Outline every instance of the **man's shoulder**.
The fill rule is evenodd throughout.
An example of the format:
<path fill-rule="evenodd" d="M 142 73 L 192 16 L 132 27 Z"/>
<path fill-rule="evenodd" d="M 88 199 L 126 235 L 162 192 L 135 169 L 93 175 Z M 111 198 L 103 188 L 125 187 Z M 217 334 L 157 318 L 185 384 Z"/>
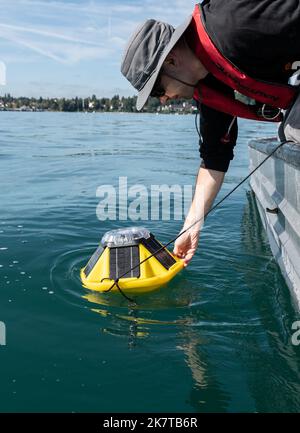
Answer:
<path fill-rule="evenodd" d="M 266 0 L 262 1 L 252 0 L 204 0 L 201 4 L 202 11 L 206 29 L 213 42 L 226 58 L 240 68 L 252 75 L 254 73 L 257 78 L 266 78 L 273 75 L 278 78 L 285 75 L 284 68 L 287 63 L 294 60 L 300 59 L 300 46 L 294 42 L 300 39 L 300 15 L 299 0 Z"/>

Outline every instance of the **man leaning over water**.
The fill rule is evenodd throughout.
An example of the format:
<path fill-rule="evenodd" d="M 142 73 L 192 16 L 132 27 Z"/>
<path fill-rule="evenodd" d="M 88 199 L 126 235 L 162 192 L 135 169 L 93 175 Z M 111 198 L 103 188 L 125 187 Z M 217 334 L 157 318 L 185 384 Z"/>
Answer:
<path fill-rule="evenodd" d="M 233 151 L 238 135 L 237 117 L 263 121 L 281 122 L 279 130 L 279 139 L 300 142 L 300 104 L 299 87 L 287 84 L 290 77 L 295 71 L 292 65 L 300 61 L 300 0 L 205 0 L 200 4 L 196 4 L 193 14 L 180 26 L 175 29 L 169 24 L 150 19 L 141 25 L 133 34 L 125 50 L 121 67 L 122 73 L 138 91 L 137 109 L 141 110 L 150 96 L 159 98 L 161 103 L 166 103 L 170 99 L 196 99 L 200 113 L 200 155 L 202 159 L 197 178 L 193 200 L 182 230 L 203 216 L 211 207 L 221 187 L 230 162 L 234 156 Z M 195 252 L 198 245 L 201 224 L 196 224 L 175 242 L 174 253 L 188 264 Z"/>

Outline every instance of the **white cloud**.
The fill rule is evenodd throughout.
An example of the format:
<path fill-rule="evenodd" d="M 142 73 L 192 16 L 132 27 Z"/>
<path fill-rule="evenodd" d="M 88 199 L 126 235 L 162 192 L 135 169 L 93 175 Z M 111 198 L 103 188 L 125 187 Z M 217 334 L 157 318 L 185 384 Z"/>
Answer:
<path fill-rule="evenodd" d="M 72 62 L 87 58 L 102 58 L 106 55 L 111 55 L 116 51 L 124 46 L 131 33 L 141 21 L 151 17 L 167 21 L 174 25 L 179 25 L 192 10 L 195 0 L 176 0 L 171 3 L 166 0 L 139 0 L 134 3 L 114 0 L 108 1 L 84 1 L 77 3 L 58 1 L 26 0 L 0 0 L 2 19 L 0 26 L 0 37 L 22 45 L 27 48 L 60 62 Z M 61 49 L 53 42 L 55 38 L 61 42 Z M 95 50 L 88 48 L 88 45 L 95 46 Z M 63 44 L 62 41 L 68 41 L 70 44 Z"/>
<path fill-rule="evenodd" d="M 60 39 L 66 41 L 73 42 L 90 45 L 96 45 L 96 42 L 77 38 L 65 34 L 52 31 L 46 30 L 30 27 L 26 27 L 4 24 L 5 23 L 0 23 L 0 32 L 4 35 L 8 31 L 20 33 L 29 33 L 47 37 Z M 3 31 L 1 32 L 1 28 Z"/>
<path fill-rule="evenodd" d="M 0 37 L 9 41 L 27 48 L 37 53 L 52 59 L 61 63 L 71 64 L 86 59 L 102 59 L 109 55 L 112 52 L 110 48 L 95 42 L 73 37 L 52 31 L 41 30 L 29 27 L 25 28 L 21 26 L 15 26 L 3 24 L 0 23 Z M 38 34 L 39 38 L 36 37 Z"/>
<path fill-rule="evenodd" d="M 89 60 L 98 61 L 97 72 L 91 79 L 98 80 L 98 85 L 105 86 L 103 90 L 107 95 L 114 92 L 114 88 L 128 84 L 128 90 L 124 89 L 119 93 L 128 94 L 135 92 L 119 72 L 120 62 L 124 47 L 132 33 L 140 23 L 149 18 L 157 19 L 168 22 L 175 26 L 179 25 L 192 11 L 196 2 L 192 0 L 156 0 L 75 0 L 71 1 L 31 0 L 0 0 L 0 30 L 1 60 L 10 63 L 35 63 L 35 67 L 30 70 L 30 66 L 26 69 L 28 74 L 33 76 L 36 81 L 44 79 L 44 74 L 47 74 L 48 64 L 44 61 L 50 58 L 53 62 L 53 71 L 57 74 L 53 80 L 57 80 L 57 89 L 68 88 L 60 87 L 59 83 L 70 82 L 70 69 L 66 69 L 64 65 L 76 65 L 87 84 L 81 87 L 82 93 L 87 94 L 89 90 L 97 88 L 96 82 L 88 83 Z M 17 71 L 22 69 L 14 69 L 14 85 L 26 88 L 26 77 L 20 74 L 17 78 Z M 69 95 L 75 89 L 79 87 L 75 85 L 69 88 Z M 56 68 L 55 63 L 60 63 L 60 67 Z M 55 82 L 52 87 L 55 94 Z M 37 75 L 43 70 L 43 75 Z M 94 63 L 91 69 L 96 68 Z M 32 85 L 27 88 L 33 89 Z"/>

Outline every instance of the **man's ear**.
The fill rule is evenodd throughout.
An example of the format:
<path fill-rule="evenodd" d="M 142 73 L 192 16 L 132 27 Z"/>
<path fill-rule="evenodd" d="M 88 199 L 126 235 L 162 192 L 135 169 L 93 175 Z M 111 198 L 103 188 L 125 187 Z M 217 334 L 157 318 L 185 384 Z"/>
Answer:
<path fill-rule="evenodd" d="M 167 65 L 174 65 L 172 66 L 176 65 L 176 55 L 172 49 L 171 51 L 166 58 L 165 63 Z"/>
<path fill-rule="evenodd" d="M 166 59 L 166 63 L 169 65 L 175 65 L 174 59 L 172 58 L 168 59 Z"/>

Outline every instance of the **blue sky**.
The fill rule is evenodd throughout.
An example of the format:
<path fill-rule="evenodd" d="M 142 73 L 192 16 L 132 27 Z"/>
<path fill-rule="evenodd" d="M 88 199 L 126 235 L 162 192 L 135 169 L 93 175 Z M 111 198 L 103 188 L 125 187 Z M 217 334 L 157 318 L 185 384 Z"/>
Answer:
<path fill-rule="evenodd" d="M 6 69 L 6 86 L 0 85 L 0 95 L 9 92 L 14 96 L 57 97 L 89 96 L 93 94 L 110 97 L 117 93 L 125 96 L 134 95 L 135 91 L 120 73 L 120 63 L 124 47 L 131 34 L 140 23 L 149 18 L 165 21 L 176 27 L 193 11 L 196 0 L 109 0 L 0 0 L 0 62 L 4 62 Z"/>

